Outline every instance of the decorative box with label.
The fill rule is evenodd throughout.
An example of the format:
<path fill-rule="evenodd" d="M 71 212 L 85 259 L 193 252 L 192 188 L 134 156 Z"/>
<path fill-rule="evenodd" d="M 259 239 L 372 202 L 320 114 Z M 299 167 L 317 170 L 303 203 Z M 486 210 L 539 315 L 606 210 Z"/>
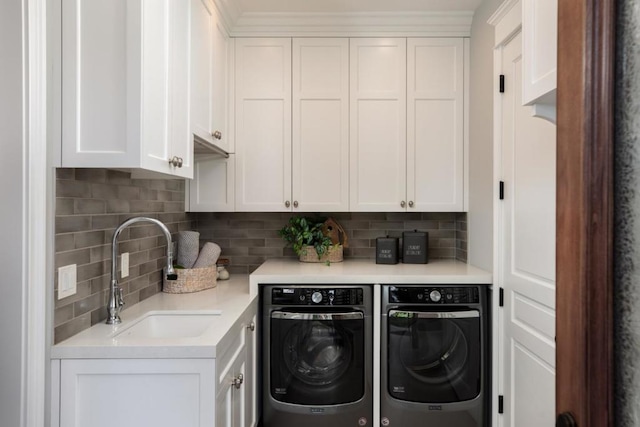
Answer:
<path fill-rule="evenodd" d="M 398 238 L 392 237 L 386 236 L 388 237 L 380 237 L 376 239 L 376 264 L 398 264 Z"/>
<path fill-rule="evenodd" d="M 416 230 L 414 231 L 409 231 L 403 232 L 402 255 L 403 263 L 412 264 L 424 264 L 428 263 L 428 233 Z"/>

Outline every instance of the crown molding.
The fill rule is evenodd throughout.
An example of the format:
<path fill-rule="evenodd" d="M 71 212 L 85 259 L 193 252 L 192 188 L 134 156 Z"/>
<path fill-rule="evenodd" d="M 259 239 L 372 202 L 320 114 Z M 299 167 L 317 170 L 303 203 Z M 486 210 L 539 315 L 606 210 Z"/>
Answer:
<path fill-rule="evenodd" d="M 242 14 L 242 11 L 237 0 L 213 0 L 223 24 L 223 25 L 229 34 Z"/>
<path fill-rule="evenodd" d="M 488 20 L 487 23 L 494 26 L 504 18 L 513 8 L 515 6 L 520 3 L 521 0 L 505 0 Z"/>
<path fill-rule="evenodd" d="M 352 36 L 378 36 L 469 37 L 473 15 L 473 11 L 391 13 L 387 12 L 365 13 L 241 13 L 225 9 L 233 0 L 215 0 L 223 16 L 229 20 L 227 27 L 232 37 L 277 36 L 284 37 L 307 36 L 347 37 Z"/>

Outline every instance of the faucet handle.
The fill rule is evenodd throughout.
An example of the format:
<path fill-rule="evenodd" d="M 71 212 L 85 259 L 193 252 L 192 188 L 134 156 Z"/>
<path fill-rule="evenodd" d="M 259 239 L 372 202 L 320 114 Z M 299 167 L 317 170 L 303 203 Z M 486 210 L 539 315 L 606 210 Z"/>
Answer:
<path fill-rule="evenodd" d="M 124 298 L 124 293 L 123 288 L 119 287 L 118 290 L 118 303 L 117 301 L 118 307 L 123 307 L 121 306 L 125 305 Z"/>

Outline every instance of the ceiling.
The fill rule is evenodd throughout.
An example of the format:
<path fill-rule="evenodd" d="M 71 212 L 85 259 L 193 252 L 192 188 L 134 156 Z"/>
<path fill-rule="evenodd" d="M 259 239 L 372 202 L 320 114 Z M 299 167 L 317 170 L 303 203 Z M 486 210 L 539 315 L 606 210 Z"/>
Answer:
<path fill-rule="evenodd" d="M 240 9 L 244 13 L 347 13 L 372 12 L 430 12 L 453 11 L 475 11 L 482 0 L 234 0 L 239 2 Z"/>

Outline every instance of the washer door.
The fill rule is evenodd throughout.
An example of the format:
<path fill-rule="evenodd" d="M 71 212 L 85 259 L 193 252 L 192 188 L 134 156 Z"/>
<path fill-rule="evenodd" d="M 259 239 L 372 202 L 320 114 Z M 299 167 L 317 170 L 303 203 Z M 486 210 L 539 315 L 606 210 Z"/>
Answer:
<path fill-rule="evenodd" d="M 439 403 L 458 402 L 475 398 L 481 392 L 481 370 L 480 315 L 478 310 L 442 312 L 420 311 L 388 310 L 388 374 L 389 394 L 395 398 L 407 401 L 429 403 Z"/>
<path fill-rule="evenodd" d="M 280 311 L 274 311 L 271 315 L 270 367 L 270 388 L 272 397 L 278 401 L 306 405 L 329 405 L 354 402 L 362 398 L 364 394 L 364 316 L 362 312 L 337 313 L 296 313 Z"/>

